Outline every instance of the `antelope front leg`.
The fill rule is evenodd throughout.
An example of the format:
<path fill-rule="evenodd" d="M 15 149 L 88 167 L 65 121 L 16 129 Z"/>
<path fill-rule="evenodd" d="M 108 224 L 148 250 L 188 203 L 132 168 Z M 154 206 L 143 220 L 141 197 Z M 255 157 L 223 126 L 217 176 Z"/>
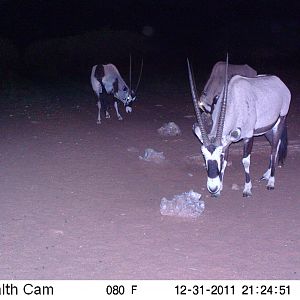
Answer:
<path fill-rule="evenodd" d="M 100 114 L 101 110 L 101 104 L 100 100 L 98 100 L 97 105 L 98 109 L 98 113 L 97 124 L 101 124 L 101 112 Z"/>
<path fill-rule="evenodd" d="M 123 120 L 123 119 L 118 110 L 118 106 L 117 101 L 114 102 L 114 106 L 117 116 L 118 120 L 121 120 L 119 121 Z"/>
<path fill-rule="evenodd" d="M 242 162 L 244 167 L 245 173 L 245 183 L 243 193 L 243 197 L 247 197 L 252 196 L 252 191 L 251 193 L 252 185 L 250 175 L 250 159 L 253 143 L 253 138 L 254 137 L 247 139 L 244 140 L 244 144 L 243 157 Z"/>

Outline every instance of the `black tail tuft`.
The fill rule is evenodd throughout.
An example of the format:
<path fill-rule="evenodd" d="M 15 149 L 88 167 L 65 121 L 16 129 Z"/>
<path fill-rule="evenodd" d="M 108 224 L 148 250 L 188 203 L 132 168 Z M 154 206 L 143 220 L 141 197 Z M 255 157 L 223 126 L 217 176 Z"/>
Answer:
<path fill-rule="evenodd" d="M 283 165 L 285 160 L 287 156 L 287 152 L 288 140 L 287 127 L 286 120 L 284 123 L 284 127 L 282 132 L 280 140 L 282 140 L 281 141 L 278 153 L 278 164 Z"/>

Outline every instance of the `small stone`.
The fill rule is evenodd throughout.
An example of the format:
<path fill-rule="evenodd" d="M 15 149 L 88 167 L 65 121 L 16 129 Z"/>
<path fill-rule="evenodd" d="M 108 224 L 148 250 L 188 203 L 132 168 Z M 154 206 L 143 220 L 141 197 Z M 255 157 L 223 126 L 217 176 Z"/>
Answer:
<path fill-rule="evenodd" d="M 240 189 L 238 185 L 234 183 L 233 185 L 232 183 L 232 190 L 236 190 L 236 191 L 240 190 Z"/>

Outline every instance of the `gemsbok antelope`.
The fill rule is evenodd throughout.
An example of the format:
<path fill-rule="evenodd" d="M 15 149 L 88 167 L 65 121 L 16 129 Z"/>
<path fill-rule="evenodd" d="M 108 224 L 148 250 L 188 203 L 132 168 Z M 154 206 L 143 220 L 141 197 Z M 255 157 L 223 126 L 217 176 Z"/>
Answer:
<path fill-rule="evenodd" d="M 261 178 L 267 181 L 267 189 L 274 189 L 275 179 L 275 166 L 277 161 L 283 162 L 287 154 L 287 135 L 286 118 L 289 108 L 291 98 L 291 94 L 289 90 L 286 86 L 277 76 L 261 75 L 254 78 L 249 78 L 237 75 L 233 76 L 228 83 L 228 56 L 227 58 L 224 86 L 221 96 L 222 101 L 218 101 L 212 115 L 213 124 L 211 132 L 207 133 L 205 129 L 205 125 L 198 104 L 198 97 L 193 74 L 189 62 L 187 60 L 190 86 L 197 120 L 193 127 L 193 131 L 202 144 L 201 150 L 204 157 L 207 171 L 207 190 L 214 196 L 219 196 L 223 186 L 223 182 L 224 172 L 227 164 L 229 147 L 232 142 L 244 141 L 243 159 L 242 160 L 245 172 L 245 183 L 243 193 L 244 197 L 251 196 L 252 185 L 249 171 L 250 167 L 250 159 L 254 136 L 264 135 L 271 144 L 271 152 L 269 166 Z"/>
<path fill-rule="evenodd" d="M 101 111 L 104 113 L 106 118 L 110 118 L 110 115 L 108 111 L 110 100 L 110 98 L 114 97 L 114 106 L 117 116 L 118 120 L 123 120 L 123 119 L 119 112 L 117 100 L 121 101 L 124 104 L 126 113 L 132 112 L 132 104 L 136 99 L 136 93 L 140 82 L 143 66 L 143 60 L 142 60 L 140 72 L 137 84 L 134 90 L 131 89 L 131 57 L 130 60 L 130 74 L 129 76 L 130 84 L 129 88 L 125 81 L 124 81 L 115 65 L 111 64 L 99 65 L 93 65 L 90 78 L 92 87 L 97 97 L 98 115 L 97 124 L 101 124 Z"/>

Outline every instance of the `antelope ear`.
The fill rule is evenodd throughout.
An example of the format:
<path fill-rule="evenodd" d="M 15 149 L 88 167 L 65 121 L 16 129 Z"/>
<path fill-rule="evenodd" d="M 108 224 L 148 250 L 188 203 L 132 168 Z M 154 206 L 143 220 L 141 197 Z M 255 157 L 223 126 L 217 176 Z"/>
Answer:
<path fill-rule="evenodd" d="M 229 137 L 230 141 L 235 142 L 239 140 L 240 140 L 241 134 L 241 128 L 236 128 L 236 129 L 231 131 L 229 135 Z"/>
<path fill-rule="evenodd" d="M 194 123 L 192 128 L 195 134 L 202 144 L 203 144 L 203 141 L 200 128 L 198 124 L 196 123 Z"/>

